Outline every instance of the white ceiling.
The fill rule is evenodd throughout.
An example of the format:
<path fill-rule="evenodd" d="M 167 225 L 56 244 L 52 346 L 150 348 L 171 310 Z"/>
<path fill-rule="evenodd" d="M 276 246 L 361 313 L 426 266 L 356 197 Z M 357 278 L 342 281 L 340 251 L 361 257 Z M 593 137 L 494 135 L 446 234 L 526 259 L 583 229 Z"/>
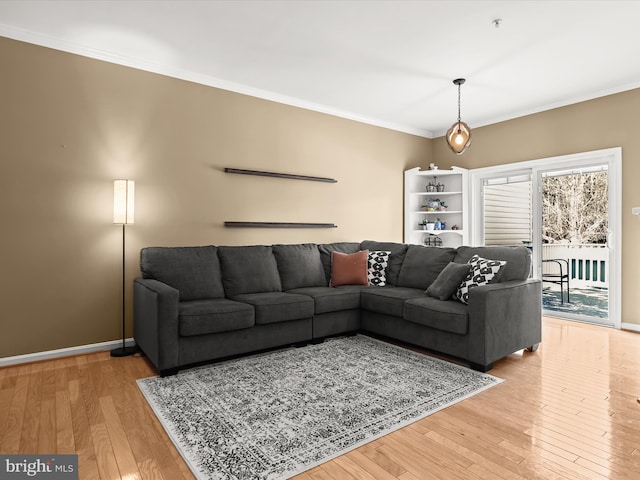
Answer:
<path fill-rule="evenodd" d="M 640 1 L 368 1 L 268 1 L 114 1 L 0 0 L 0 35 L 315 110 L 428 137 L 440 136 L 457 117 L 457 90 L 451 80 L 462 76 L 468 80 L 462 88 L 462 117 L 472 128 L 640 86 Z M 503 19 L 498 29 L 492 24 L 495 18 Z"/>

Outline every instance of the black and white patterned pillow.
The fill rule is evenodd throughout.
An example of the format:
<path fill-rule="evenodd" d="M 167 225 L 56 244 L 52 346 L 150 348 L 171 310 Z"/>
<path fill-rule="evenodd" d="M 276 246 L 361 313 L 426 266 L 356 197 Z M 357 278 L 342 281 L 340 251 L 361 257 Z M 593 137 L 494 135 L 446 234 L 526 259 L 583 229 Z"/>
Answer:
<path fill-rule="evenodd" d="M 368 269 L 367 273 L 368 277 L 368 284 L 371 286 L 386 286 L 386 271 L 391 251 L 369 251 L 368 260 Z"/>
<path fill-rule="evenodd" d="M 464 304 L 468 304 L 469 292 L 474 287 L 490 283 L 507 263 L 506 261 L 491 260 L 483 258 L 475 254 L 468 262 L 471 266 L 469 273 L 459 286 L 456 292 L 455 297 Z"/>

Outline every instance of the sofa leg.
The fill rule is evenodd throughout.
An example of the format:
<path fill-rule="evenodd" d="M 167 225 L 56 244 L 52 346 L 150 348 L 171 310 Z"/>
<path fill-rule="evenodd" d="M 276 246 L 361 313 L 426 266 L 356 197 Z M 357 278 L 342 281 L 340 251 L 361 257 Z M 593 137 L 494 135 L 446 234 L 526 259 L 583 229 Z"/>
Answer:
<path fill-rule="evenodd" d="M 538 350 L 540 343 L 537 343 L 531 346 L 527 347 L 526 346 L 526 351 L 530 352 L 534 352 Z"/>
<path fill-rule="evenodd" d="M 486 365 L 477 364 L 477 363 L 470 362 L 469 365 L 470 368 L 476 371 L 482 372 L 482 373 L 486 372 L 490 370 L 494 367 L 493 363 L 490 363 Z"/>
<path fill-rule="evenodd" d="M 174 375 L 180 370 L 177 368 L 170 368 L 172 369 L 161 370 L 159 371 L 160 377 L 165 377 Z"/>

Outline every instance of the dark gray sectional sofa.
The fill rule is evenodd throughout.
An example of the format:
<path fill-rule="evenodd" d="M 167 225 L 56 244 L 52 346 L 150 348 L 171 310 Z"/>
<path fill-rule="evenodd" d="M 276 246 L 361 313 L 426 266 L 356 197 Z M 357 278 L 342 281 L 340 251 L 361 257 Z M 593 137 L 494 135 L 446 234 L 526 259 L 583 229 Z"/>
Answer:
<path fill-rule="evenodd" d="M 360 331 L 390 338 L 464 359 L 476 370 L 486 371 L 492 368 L 494 361 L 523 348 L 535 349 L 541 340 L 541 281 L 529 278 L 531 262 L 529 250 L 523 247 L 461 247 L 457 249 L 370 241 L 324 244 L 301 244 L 262 246 L 146 247 L 141 252 L 141 277 L 134 281 L 134 335 L 136 343 L 162 375 L 170 374 L 185 366 L 286 345 L 317 341 L 329 336 Z M 470 289 L 468 305 L 452 299 L 442 301 L 424 292 L 450 262 L 465 263 L 475 254 L 490 259 L 507 261 L 497 282 Z M 386 272 L 387 286 L 348 285 L 329 288 L 332 251 L 351 253 L 366 250 L 391 251 Z"/>

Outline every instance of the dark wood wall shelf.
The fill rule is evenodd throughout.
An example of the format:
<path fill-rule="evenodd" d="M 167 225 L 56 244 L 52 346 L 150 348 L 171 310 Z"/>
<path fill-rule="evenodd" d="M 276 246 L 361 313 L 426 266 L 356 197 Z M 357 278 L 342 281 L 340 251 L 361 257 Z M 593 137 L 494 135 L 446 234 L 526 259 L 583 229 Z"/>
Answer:
<path fill-rule="evenodd" d="M 240 169 L 232 168 L 224 168 L 225 173 L 239 174 L 271 177 L 288 179 L 299 180 L 313 181 L 329 183 L 337 183 L 337 180 L 332 178 L 310 176 L 291 174 L 272 172 L 261 171 Z"/>
<path fill-rule="evenodd" d="M 225 227 L 238 228 L 337 228 L 337 225 L 330 223 L 316 223 L 294 222 L 250 222 L 228 221 L 224 222 Z"/>

